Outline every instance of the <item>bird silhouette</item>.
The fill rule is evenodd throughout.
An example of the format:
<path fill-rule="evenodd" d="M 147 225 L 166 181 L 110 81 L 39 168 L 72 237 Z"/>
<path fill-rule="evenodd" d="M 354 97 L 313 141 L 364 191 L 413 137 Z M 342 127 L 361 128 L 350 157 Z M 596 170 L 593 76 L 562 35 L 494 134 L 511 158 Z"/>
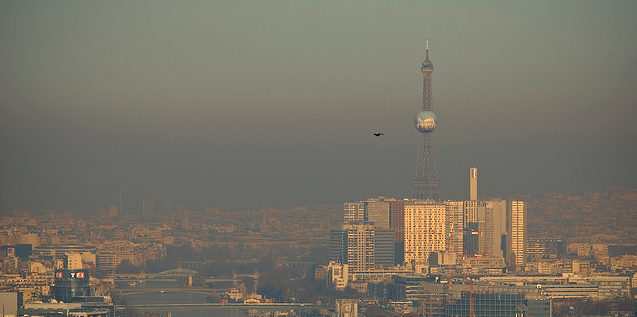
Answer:
<path fill-rule="evenodd" d="M 378 137 L 385 134 L 381 133 L 374 133 L 375 136 Z"/>

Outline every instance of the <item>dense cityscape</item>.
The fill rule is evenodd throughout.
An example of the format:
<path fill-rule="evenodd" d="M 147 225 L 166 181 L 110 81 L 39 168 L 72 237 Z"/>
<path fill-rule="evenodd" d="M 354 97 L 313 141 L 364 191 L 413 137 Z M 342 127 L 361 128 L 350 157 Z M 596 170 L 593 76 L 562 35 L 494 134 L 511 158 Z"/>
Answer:
<path fill-rule="evenodd" d="M 88 214 L 48 211 L 41 214 L 18 210 L 3 212 L 0 236 L 4 314 L 54 315 L 67 310 L 94 312 L 95 316 L 142 313 L 131 308 L 125 311 L 126 292 L 137 289 L 161 295 L 169 286 L 152 286 L 153 280 L 172 279 L 182 289 L 209 290 L 208 301 L 212 304 L 260 303 L 305 303 L 320 306 L 317 310 L 296 310 L 297 316 L 330 315 L 337 305 L 354 304 L 363 316 L 449 316 L 448 311 L 469 310 L 469 297 L 474 298 L 477 316 L 494 293 L 520 294 L 528 316 L 548 316 L 547 310 L 552 310 L 552 316 L 570 316 L 575 309 L 580 316 L 631 315 L 634 311 L 634 296 L 637 268 L 636 189 L 609 188 L 605 191 L 582 194 L 552 193 L 537 197 L 513 197 L 508 200 L 495 199 L 440 202 L 380 197 L 334 206 L 304 206 L 231 211 L 214 208 L 191 210 L 185 206 L 156 207 L 149 198 L 135 214 L 119 214 L 116 205 Z M 514 201 L 522 203 L 524 244 L 518 249 L 507 235 L 510 231 L 504 216 L 511 213 Z M 403 227 L 396 219 L 420 212 L 428 214 L 431 220 L 422 222 L 418 233 Z M 462 226 L 455 223 L 472 214 L 478 220 Z M 71 288 L 65 284 L 72 274 L 81 282 Z M 269 316 L 271 312 L 245 309 L 255 316 Z M 510 309 L 521 309 L 521 303 L 511 298 Z M 497 221 L 504 222 L 502 230 L 493 227 Z"/>
<path fill-rule="evenodd" d="M 114 205 L 89 213 L 49 211 L 34 213 L 24 210 L 2 211 L 0 237 L 0 255 L 3 316 L 87 316 L 100 317 L 131 316 L 178 316 L 181 309 L 195 309 L 195 315 L 274 316 L 437 316 L 634 316 L 637 284 L 637 189 L 613 188 L 580 196 L 563 192 L 536 197 L 478 198 L 478 168 L 468 169 L 468 200 L 443 200 L 437 172 L 434 133 L 438 122 L 431 103 L 433 65 L 427 40 L 421 69 L 423 78 L 422 110 L 413 120 L 420 137 L 416 174 L 411 198 L 374 197 L 337 206 L 326 205 L 230 210 L 213 207 L 197 210 L 166 200 L 164 205 L 152 198 L 143 199 L 137 208 L 125 208 L 121 185 L 119 206 Z"/>
<path fill-rule="evenodd" d="M 258 32 L 241 39 L 240 45 L 225 31 L 239 29 L 232 17 L 244 13 L 278 17 L 283 4 L 268 14 L 269 7 L 213 3 L 200 19 L 208 29 L 191 24 L 171 40 L 194 44 L 183 57 L 171 74 L 171 62 L 155 60 L 154 53 L 168 51 L 164 38 L 191 18 L 186 14 L 160 32 L 151 27 L 146 35 L 121 42 L 127 48 L 145 40 L 153 44 L 136 59 L 123 51 L 110 54 L 124 56 L 121 69 L 107 84 L 81 88 L 82 84 L 111 71 L 112 65 L 84 73 L 81 66 L 74 85 L 61 89 L 62 109 L 69 100 L 98 105 L 107 100 L 104 112 L 68 111 L 82 119 L 73 122 L 89 133 L 69 143 L 78 133 L 63 131 L 56 145 L 53 129 L 34 134 L 18 122 L 8 129 L 18 129 L 23 138 L 0 137 L 3 153 L 12 153 L 0 172 L 0 297 L 2 317 L 234 317 L 568 317 L 637 316 L 637 194 L 630 168 L 611 166 L 632 156 L 600 150 L 609 169 L 597 171 L 590 162 L 592 173 L 563 179 L 564 189 L 538 175 L 533 195 L 517 189 L 530 179 L 514 175 L 496 191 L 490 173 L 510 174 L 512 170 L 550 175 L 566 169 L 590 152 L 572 150 L 575 160 L 553 161 L 553 171 L 543 171 L 542 154 L 525 162 L 519 158 L 542 149 L 522 153 L 520 149 L 540 144 L 548 158 L 566 147 L 553 140 L 556 131 L 578 135 L 573 111 L 563 110 L 564 123 L 537 109 L 514 118 L 512 113 L 495 114 L 483 109 L 481 120 L 474 108 L 465 108 L 467 123 L 453 127 L 461 111 L 435 112 L 432 101 L 434 64 L 430 58 L 429 39 L 424 40 L 424 60 L 419 68 L 422 79 L 422 99 L 409 130 L 417 137 L 415 173 L 410 193 L 393 198 L 402 186 L 385 180 L 388 175 L 403 180 L 403 174 L 393 171 L 408 151 L 396 144 L 405 141 L 388 115 L 362 114 L 347 118 L 340 109 L 321 119 L 322 106 L 345 102 L 355 85 L 338 82 L 335 67 L 326 78 L 306 76 L 316 81 L 303 86 L 293 71 L 277 84 L 274 73 L 288 66 L 299 54 L 302 66 L 321 61 L 303 56 L 301 45 L 274 31 L 255 23 Z M 276 70 L 269 73 L 250 68 L 247 76 L 235 71 L 247 63 L 241 56 L 227 69 L 239 47 L 256 39 L 284 38 L 283 54 L 262 50 L 268 59 L 285 55 L 279 63 L 255 59 L 254 65 L 274 65 Z M 443 73 L 458 82 L 474 67 L 479 79 L 462 89 L 445 90 L 447 94 L 470 95 L 471 102 L 492 98 L 486 86 L 470 92 L 489 72 L 477 55 L 460 70 Z M 542 76 L 533 85 L 505 85 L 490 91 L 513 92 L 506 107 L 520 107 L 549 76 Z M 15 83 L 15 96 L 0 100 L 16 108 L 6 113 L 19 119 L 24 95 L 55 109 L 55 102 Z M 335 135 L 347 130 L 366 140 L 333 144 L 339 137 L 309 139 L 299 131 L 307 128 L 316 136 L 338 121 L 347 122 Z M 277 131 L 278 120 L 310 99 L 332 94 L 322 87 L 332 85 L 344 91 L 298 113 L 293 123 Z M 437 160 L 436 137 L 455 131 L 464 138 L 471 134 L 493 133 L 445 147 L 456 151 Z M 128 22 L 149 18 L 158 25 L 166 25 L 142 4 L 128 17 L 120 17 L 120 7 L 111 7 L 111 18 Z M 202 37 L 191 33 L 203 29 L 219 32 L 200 62 L 184 67 L 199 51 Z M 89 18 L 73 25 L 58 17 L 63 30 L 76 32 L 106 11 L 88 4 Z M 460 184 L 444 184 L 439 176 L 438 165 L 467 176 Z M 278 26 L 287 32 L 291 25 L 306 25 L 297 15 L 309 9 L 307 19 L 315 14 L 302 2 L 287 16 L 295 23 Z M 111 44 L 88 32 L 94 55 L 84 52 L 92 61 Z M 504 166 L 487 172 L 465 165 L 481 153 L 486 163 Z M 517 69 L 524 58 L 515 56 L 508 68 L 517 70 L 519 78 L 497 78 L 498 83 L 534 77 Z M 137 83 L 118 82 L 134 73 L 129 67 L 150 61 Z M 6 6 L 14 14 L 49 12 L 13 2 Z M 230 84 L 232 78 L 258 77 L 254 96 L 243 99 L 249 85 L 242 79 Z M 513 44 L 507 43 L 499 48 L 492 65 L 504 64 Z M 379 87 L 402 86 L 379 68 Z M 491 116 L 498 117 L 508 129 L 476 130 L 477 126 L 492 126 Z M 544 89 L 578 94 L 588 89 L 576 85 Z M 459 200 L 445 195 L 446 186 L 467 189 Z M 331 63 L 348 54 L 352 40 L 347 38 L 342 50 L 327 60 Z M 632 180 L 621 183 L 616 174 L 594 179 L 608 170 L 624 173 Z M 0 36 L 22 44 L 20 35 L 0 29 Z M 378 116 L 381 128 L 354 124 L 350 121 L 370 121 Z M 163 106 L 154 107 L 171 88 L 178 92 Z M 277 199 L 295 195 L 318 203 L 299 203 Z M 550 104 L 561 97 L 550 94 L 530 103 Z M 589 143 L 607 145 L 603 135 L 590 134 Z M 579 180 L 596 184 L 595 189 L 577 191 Z M 400 94 L 384 90 L 377 96 L 366 86 L 366 98 Z M 133 104 L 121 118 L 107 111 Z M 593 126 L 610 120 L 595 110 Z M 26 45 L 7 55 L 21 56 L 23 51 L 39 52 Z M 163 110 L 168 120 L 144 121 Z M 39 41 L 48 37 L 28 28 L 24 30 Z M 128 30 L 124 27 L 112 31 L 117 42 Z M 369 30 L 374 42 L 393 41 Z M 452 49 L 437 48 L 439 56 L 453 56 Z M 226 106 L 241 109 L 239 113 L 216 111 Z M 65 56 L 76 47 L 67 45 L 57 55 Z M 33 78 L 39 78 L 43 67 L 33 66 Z M 73 95 L 85 89 L 89 102 Z M 173 14 L 175 2 L 159 10 Z M 228 15 L 230 21 L 226 28 L 216 25 Z M 297 38 L 320 42 L 300 31 Z M 119 200 L 114 197 L 113 183 L 119 183 Z M 188 7 L 190 14 L 199 14 L 199 5 Z M 311 93 L 290 96 L 308 86 Z M 59 208 L 76 204 L 98 208 Z M 248 45 L 249 57 L 261 47 Z M 208 64 L 208 56 L 215 56 L 220 64 Z M 179 107 L 191 99 L 190 112 Z M 270 134 L 281 142 L 265 143 Z M 40 91 L 59 91 L 44 84 Z M 135 108 L 137 103 L 154 105 L 148 108 Z M 12 25 L 22 25 L 20 18 L 12 18 Z M 248 130 L 248 137 L 239 137 L 239 130 Z M 319 28 L 331 41 L 333 33 Z M 373 161 L 363 169 L 361 159 Z M 123 92 L 106 91 L 119 85 Z M 478 185 L 484 175 L 488 185 Z M 578 76 L 571 74 L 560 85 Z M 266 113 L 278 107 L 286 111 Z M 249 150 L 233 152 L 242 145 Z M 316 116 L 318 129 L 311 130 Z M 205 74 L 197 80 L 191 73 Z"/>

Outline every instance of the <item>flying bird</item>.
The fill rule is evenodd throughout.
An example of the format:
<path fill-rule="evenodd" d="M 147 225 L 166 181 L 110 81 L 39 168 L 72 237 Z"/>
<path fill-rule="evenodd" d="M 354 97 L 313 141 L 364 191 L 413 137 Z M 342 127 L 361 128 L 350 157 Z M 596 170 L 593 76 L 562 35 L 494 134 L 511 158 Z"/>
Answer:
<path fill-rule="evenodd" d="M 374 133 L 375 136 L 378 137 L 385 134 L 381 133 Z"/>

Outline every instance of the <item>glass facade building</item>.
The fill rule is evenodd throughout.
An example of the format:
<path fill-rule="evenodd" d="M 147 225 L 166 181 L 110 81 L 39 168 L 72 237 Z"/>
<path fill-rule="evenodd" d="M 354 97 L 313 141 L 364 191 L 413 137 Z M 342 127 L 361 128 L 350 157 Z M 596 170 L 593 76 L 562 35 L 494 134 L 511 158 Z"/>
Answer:
<path fill-rule="evenodd" d="M 550 300 L 534 300 L 526 299 L 525 293 L 473 293 L 474 303 L 474 310 L 475 316 L 488 317 L 510 317 L 514 316 L 537 317 L 551 317 L 550 304 Z M 471 296 L 470 292 L 464 292 L 459 299 L 452 300 L 447 304 L 445 316 L 449 317 L 464 316 L 470 316 Z"/>
<path fill-rule="evenodd" d="M 68 302 L 78 301 L 83 297 L 87 297 L 91 295 L 89 282 L 90 278 L 88 270 L 80 270 L 55 270 L 55 277 L 53 289 L 53 296 L 57 301 Z"/>

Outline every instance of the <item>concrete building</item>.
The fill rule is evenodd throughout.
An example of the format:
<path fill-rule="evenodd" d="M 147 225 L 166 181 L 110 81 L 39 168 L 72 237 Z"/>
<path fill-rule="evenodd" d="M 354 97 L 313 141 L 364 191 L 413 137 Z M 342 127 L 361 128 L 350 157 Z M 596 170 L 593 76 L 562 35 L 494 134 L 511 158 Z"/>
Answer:
<path fill-rule="evenodd" d="M 380 268 L 395 265 L 395 253 L 394 234 L 392 230 L 388 229 L 383 229 L 378 228 L 374 229 L 373 238 L 374 266 L 376 268 Z"/>
<path fill-rule="evenodd" d="M 355 317 L 359 316 L 358 313 L 358 300 L 354 299 L 336 299 L 336 306 L 335 308 L 337 317 Z"/>
<path fill-rule="evenodd" d="M 330 262 L 327 267 L 326 282 L 327 286 L 330 287 L 341 290 L 345 288 L 348 284 L 350 278 L 349 273 L 349 268 L 347 264 L 343 264 L 334 262 Z"/>
<path fill-rule="evenodd" d="M 67 255 L 67 269 L 72 270 L 78 270 L 83 268 L 83 263 L 81 254 L 77 253 L 70 253 L 68 254 Z"/>
<path fill-rule="evenodd" d="M 95 254 L 97 249 L 93 246 L 86 246 L 69 244 L 67 245 L 50 245 L 40 246 L 34 249 L 33 254 L 38 257 L 45 258 L 54 259 L 61 256 L 72 253 L 80 253 L 78 254 L 90 253 Z"/>
<path fill-rule="evenodd" d="M 517 276 L 513 275 L 505 276 L 497 276 L 481 277 L 479 281 L 488 285 L 503 286 L 513 285 L 520 286 L 525 286 L 535 290 L 541 294 L 550 298 L 588 298 L 600 300 L 622 297 L 625 298 L 630 298 L 630 277 L 626 276 L 582 276 L 570 274 L 565 274 L 562 276 L 538 276 L 534 275 L 524 276 Z"/>
<path fill-rule="evenodd" d="M 18 317 L 18 308 L 23 305 L 22 293 L 18 292 L 0 292 L 0 305 L 2 306 L 2 310 L 3 316 L 10 317 Z"/>
<path fill-rule="evenodd" d="M 368 270 L 374 267 L 374 244 L 373 227 L 368 224 L 348 224 L 343 226 L 343 230 L 346 231 L 347 243 L 346 250 L 347 248 L 347 263 L 349 266 L 351 271 L 359 271 Z"/>
<path fill-rule="evenodd" d="M 464 231 L 463 241 L 464 249 L 464 254 L 472 256 L 479 254 L 479 237 L 480 233 L 479 222 L 479 216 L 481 216 L 484 221 L 485 207 L 484 202 L 480 201 L 470 201 L 472 200 L 464 202 Z"/>
<path fill-rule="evenodd" d="M 502 200 L 493 200 L 489 201 L 484 201 L 484 208 L 478 217 L 479 238 L 478 247 L 479 254 L 491 257 L 504 257 L 503 250 L 506 248 L 503 242 L 503 238 L 506 234 L 507 230 L 506 225 L 506 201 Z"/>
<path fill-rule="evenodd" d="M 477 189 L 477 169 L 477 167 L 470 168 L 470 196 L 469 200 L 474 201 L 478 200 Z"/>
<path fill-rule="evenodd" d="M 116 251 L 112 251 L 102 250 L 97 254 L 96 259 L 96 267 L 98 271 L 105 274 L 113 272 L 116 267 L 120 264 L 123 259 L 122 255 Z"/>
<path fill-rule="evenodd" d="M 341 229 L 330 231 L 330 261 L 349 265 L 350 272 L 366 271 L 374 268 L 393 265 L 394 263 L 394 234 L 391 230 L 374 228 L 370 223 L 352 223 L 344 224 Z"/>
<path fill-rule="evenodd" d="M 33 248 L 40 246 L 40 236 L 36 233 L 26 233 L 21 235 L 20 240 L 20 244 L 28 244 L 32 245 Z"/>
<path fill-rule="evenodd" d="M 375 228 L 390 228 L 390 202 L 396 199 L 388 199 L 382 196 L 377 198 L 373 198 L 365 200 L 364 204 L 366 219 L 366 221 L 373 223 Z"/>
<path fill-rule="evenodd" d="M 597 298 L 602 299 L 618 298 L 619 297 L 630 298 L 631 278 L 627 276 L 574 276 L 569 278 L 569 283 L 582 284 L 590 284 L 597 287 Z"/>
<path fill-rule="evenodd" d="M 429 278 L 419 275 L 408 274 L 406 275 L 393 275 L 393 281 L 397 286 L 397 299 L 400 301 L 410 301 L 419 300 L 423 295 L 427 293 L 425 289 L 425 285 Z"/>
<path fill-rule="evenodd" d="M 413 274 L 413 270 L 403 267 L 389 267 L 391 268 L 377 269 L 373 269 L 368 271 L 364 271 L 354 272 L 351 276 L 351 280 L 356 281 L 364 281 L 372 283 L 378 283 L 386 281 L 391 281 L 393 275 L 408 275 Z"/>
<path fill-rule="evenodd" d="M 526 227 L 527 223 L 527 206 L 525 201 L 512 200 L 508 202 L 507 211 L 507 246 L 506 251 L 507 253 L 505 258 L 509 267 L 513 269 L 513 271 L 517 271 L 524 267 L 526 263 L 527 233 Z"/>
<path fill-rule="evenodd" d="M 337 263 L 347 263 L 347 238 L 346 231 L 339 229 L 330 230 L 329 245 L 329 261 Z"/>
<path fill-rule="evenodd" d="M 115 312 L 113 304 L 101 302 L 84 302 L 82 303 L 28 303 L 24 305 L 24 308 L 20 309 L 19 308 L 20 316 L 62 316 L 85 317 L 115 317 Z"/>
<path fill-rule="evenodd" d="M 464 243 L 463 239 L 464 225 L 464 201 L 445 201 L 446 213 L 446 231 L 447 242 L 446 251 L 454 254 L 459 258 L 464 252 Z"/>
<path fill-rule="evenodd" d="M 550 300 L 538 300 L 528 299 L 525 293 L 508 293 L 504 292 L 496 293 L 482 293 L 472 294 L 468 292 L 463 294 L 457 299 L 447 305 L 445 316 L 469 316 L 473 314 L 470 312 L 472 305 L 475 316 L 493 317 L 508 316 L 526 316 L 547 317 L 551 316 Z"/>
<path fill-rule="evenodd" d="M 395 254 L 394 256 L 395 264 L 400 264 L 404 262 L 404 230 L 405 226 L 404 217 L 404 212 L 405 200 L 399 200 L 395 201 L 390 201 L 390 226 L 394 234 L 394 248 Z"/>
<path fill-rule="evenodd" d="M 359 222 L 366 221 L 365 208 L 365 202 L 344 202 L 344 223 Z"/>
<path fill-rule="evenodd" d="M 405 204 L 405 214 L 404 218 L 405 226 L 405 242 L 404 251 L 405 263 L 426 263 L 431 252 L 446 250 L 447 233 L 446 226 L 446 207 L 445 203 L 436 202 L 428 200 L 411 200 Z"/>

